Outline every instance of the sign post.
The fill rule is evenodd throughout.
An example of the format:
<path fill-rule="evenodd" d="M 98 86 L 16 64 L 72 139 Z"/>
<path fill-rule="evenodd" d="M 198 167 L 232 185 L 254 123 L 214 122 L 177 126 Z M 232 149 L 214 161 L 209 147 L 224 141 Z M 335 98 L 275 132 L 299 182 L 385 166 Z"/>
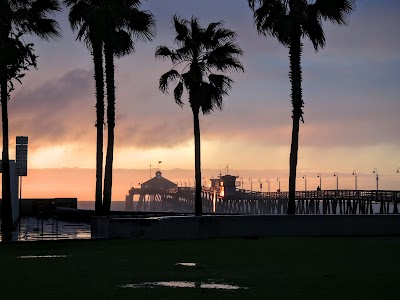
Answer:
<path fill-rule="evenodd" d="M 22 206 L 21 208 L 22 190 L 22 176 L 27 176 L 27 166 L 28 144 L 28 137 L 26 136 L 17 136 L 16 139 L 16 174 L 19 178 L 20 183 L 19 188 L 20 186 L 19 195 L 19 220 L 21 216 L 21 212 Z"/>

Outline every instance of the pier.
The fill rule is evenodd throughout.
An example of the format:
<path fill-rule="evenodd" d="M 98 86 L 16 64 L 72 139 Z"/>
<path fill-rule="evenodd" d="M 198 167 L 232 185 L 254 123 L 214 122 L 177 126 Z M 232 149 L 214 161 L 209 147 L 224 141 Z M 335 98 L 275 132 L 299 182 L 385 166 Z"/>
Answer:
<path fill-rule="evenodd" d="M 398 203 L 400 199 L 400 191 L 378 190 L 323 190 L 319 191 L 296 191 L 296 214 L 321 214 L 325 215 L 332 214 L 346 215 L 351 214 L 372 214 L 379 213 L 383 214 L 398 213 Z M 202 187 L 202 204 L 204 213 L 227 214 L 286 214 L 288 202 L 288 192 L 252 192 L 247 190 L 237 189 L 232 195 L 222 196 L 220 192 L 214 188 Z M 155 212 L 171 212 L 194 213 L 194 188 L 184 188 L 178 188 L 174 190 L 161 192 L 157 189 L 145 190 L 138 188 L 131 188 L 126 198 L 126 211 Z M 135 195 L 139 200 L 133 201 Z"/>

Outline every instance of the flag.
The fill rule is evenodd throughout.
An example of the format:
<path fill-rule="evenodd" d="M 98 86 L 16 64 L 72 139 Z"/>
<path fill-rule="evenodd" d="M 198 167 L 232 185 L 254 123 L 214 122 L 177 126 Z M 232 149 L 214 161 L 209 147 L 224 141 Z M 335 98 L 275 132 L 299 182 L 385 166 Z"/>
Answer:
<path fill-rule="evenodd" d="M 162 163 L 162 161 L 157 162 L 160 163 Z"/>

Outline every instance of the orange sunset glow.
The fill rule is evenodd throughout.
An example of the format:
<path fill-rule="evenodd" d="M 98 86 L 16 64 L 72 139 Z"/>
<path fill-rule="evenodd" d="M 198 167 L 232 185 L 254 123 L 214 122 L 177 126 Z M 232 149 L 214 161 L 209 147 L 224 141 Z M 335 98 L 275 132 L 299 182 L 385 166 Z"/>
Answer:
<path fill-rule="evenodd" d="M 201 164 L 203 181 L 225 173 L 228 164 L 230 174 L 239 176 L 245 188 L 266 189 L 269 178 L 271 191 L 277 189 L 277 177 L 281 179 L 282 190 L 288 190 L 289 158 L 292 127 L 288 51 L 274 39 L 258 36 L 247 1 L 240 0 L 164 1 L 149 0 L 143 6 L 153 13 L 157 22 L 157 36 L 152 42 L 138 43 L 134 54 L 115 60 L 116 101 L 115 151 L 114 156 L 113 201 L 123 201 L 129 188 L 149 179 L 159 167 L 165 177 L 181 186 L 185 183 L 194 185 L 194 150 L 192 113 L 184 94 L 184 105 L 181 109 L 174 101 L 173 91 L 165 95 L 158 90 L 158 79 L 172 66 L 167 62 L 153 58 L 157 45 L 173 46 L 172 17 L 175 13 L 189 19 L 194 13 L 202 24 L 220 20 L 238 34 L 237 41 L 244 51 L 242 61 L 246 72 L 231 74 L 234 83 L 232 89 L 224 99 L 223 110 L 200 116 L 201 132 Z M 302 176 L 306 175 L 310 189 L 315 189 L 319 184 L 318 173 L 322 174 L 323 189 L 336 189 L 335 171 L 339 174 L 340 188 L 354 189 L 353 169 L 359 174 L 358 189 L 375 189 L 374 167 L 378 169 L 381 189 L 400 190 L 400 174 L 396 172 L 400 165 L 400 84 L 400 39 L 394 38 L 400 25 L 399 15 L 400 5 L 399 1 L 364 1 L 360 0 L 348 26 L 340 28 L 326 23 L 326 47 L 316 54 L 311 43 L 305 41 L 302 61 L 303 71 L 304 123 L 300 124 L 298 174 L 296 188 L 301 191 L 305 185 Z M 42 41 L 33 37 L 27 37 L 27 41 L 33 41 L 38 57 L 38 69 L 30 70 L 13 92 L 9 104 L 10 159 L 15 159 L 15 136 L 29 136 L 28 157 L 28 176 L 23 178 L 22 195 L 27 198 L 75 197 L 79 200 L 94 200 L 95 190 L 96 137 L 95 94 L 92 57 L 84 44 L 77 40 L 68 23 L 67 10 L 62 10 L 55 17 L 60 24 L 62 38 L 55 41 Z"/>

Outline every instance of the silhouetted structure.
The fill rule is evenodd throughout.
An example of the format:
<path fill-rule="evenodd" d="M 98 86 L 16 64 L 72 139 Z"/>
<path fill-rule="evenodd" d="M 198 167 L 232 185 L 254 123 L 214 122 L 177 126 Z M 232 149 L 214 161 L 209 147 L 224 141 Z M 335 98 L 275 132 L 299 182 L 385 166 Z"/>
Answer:
<path fill-rule="evenodd" d="M 178 186 L 173 182 L 163 177 L 161 171 L 157 171 L 154 177 L 147 181 L 141 184 L 141 188 L 131 188 L 128 195 L 126 197 L 126 210 L 131 212 L 134 208 L 134 204 L 133 200 L 135 195 L 139 195 L 139 198 L 136 210 L 144 210 L 146 207 L 146 202 L 148 202 L 149 206 L 153 207 L 153 202 L 155 202 L 159 199 L 167 195 L 171 195 L 176 194 L 178 190 Z"/>

